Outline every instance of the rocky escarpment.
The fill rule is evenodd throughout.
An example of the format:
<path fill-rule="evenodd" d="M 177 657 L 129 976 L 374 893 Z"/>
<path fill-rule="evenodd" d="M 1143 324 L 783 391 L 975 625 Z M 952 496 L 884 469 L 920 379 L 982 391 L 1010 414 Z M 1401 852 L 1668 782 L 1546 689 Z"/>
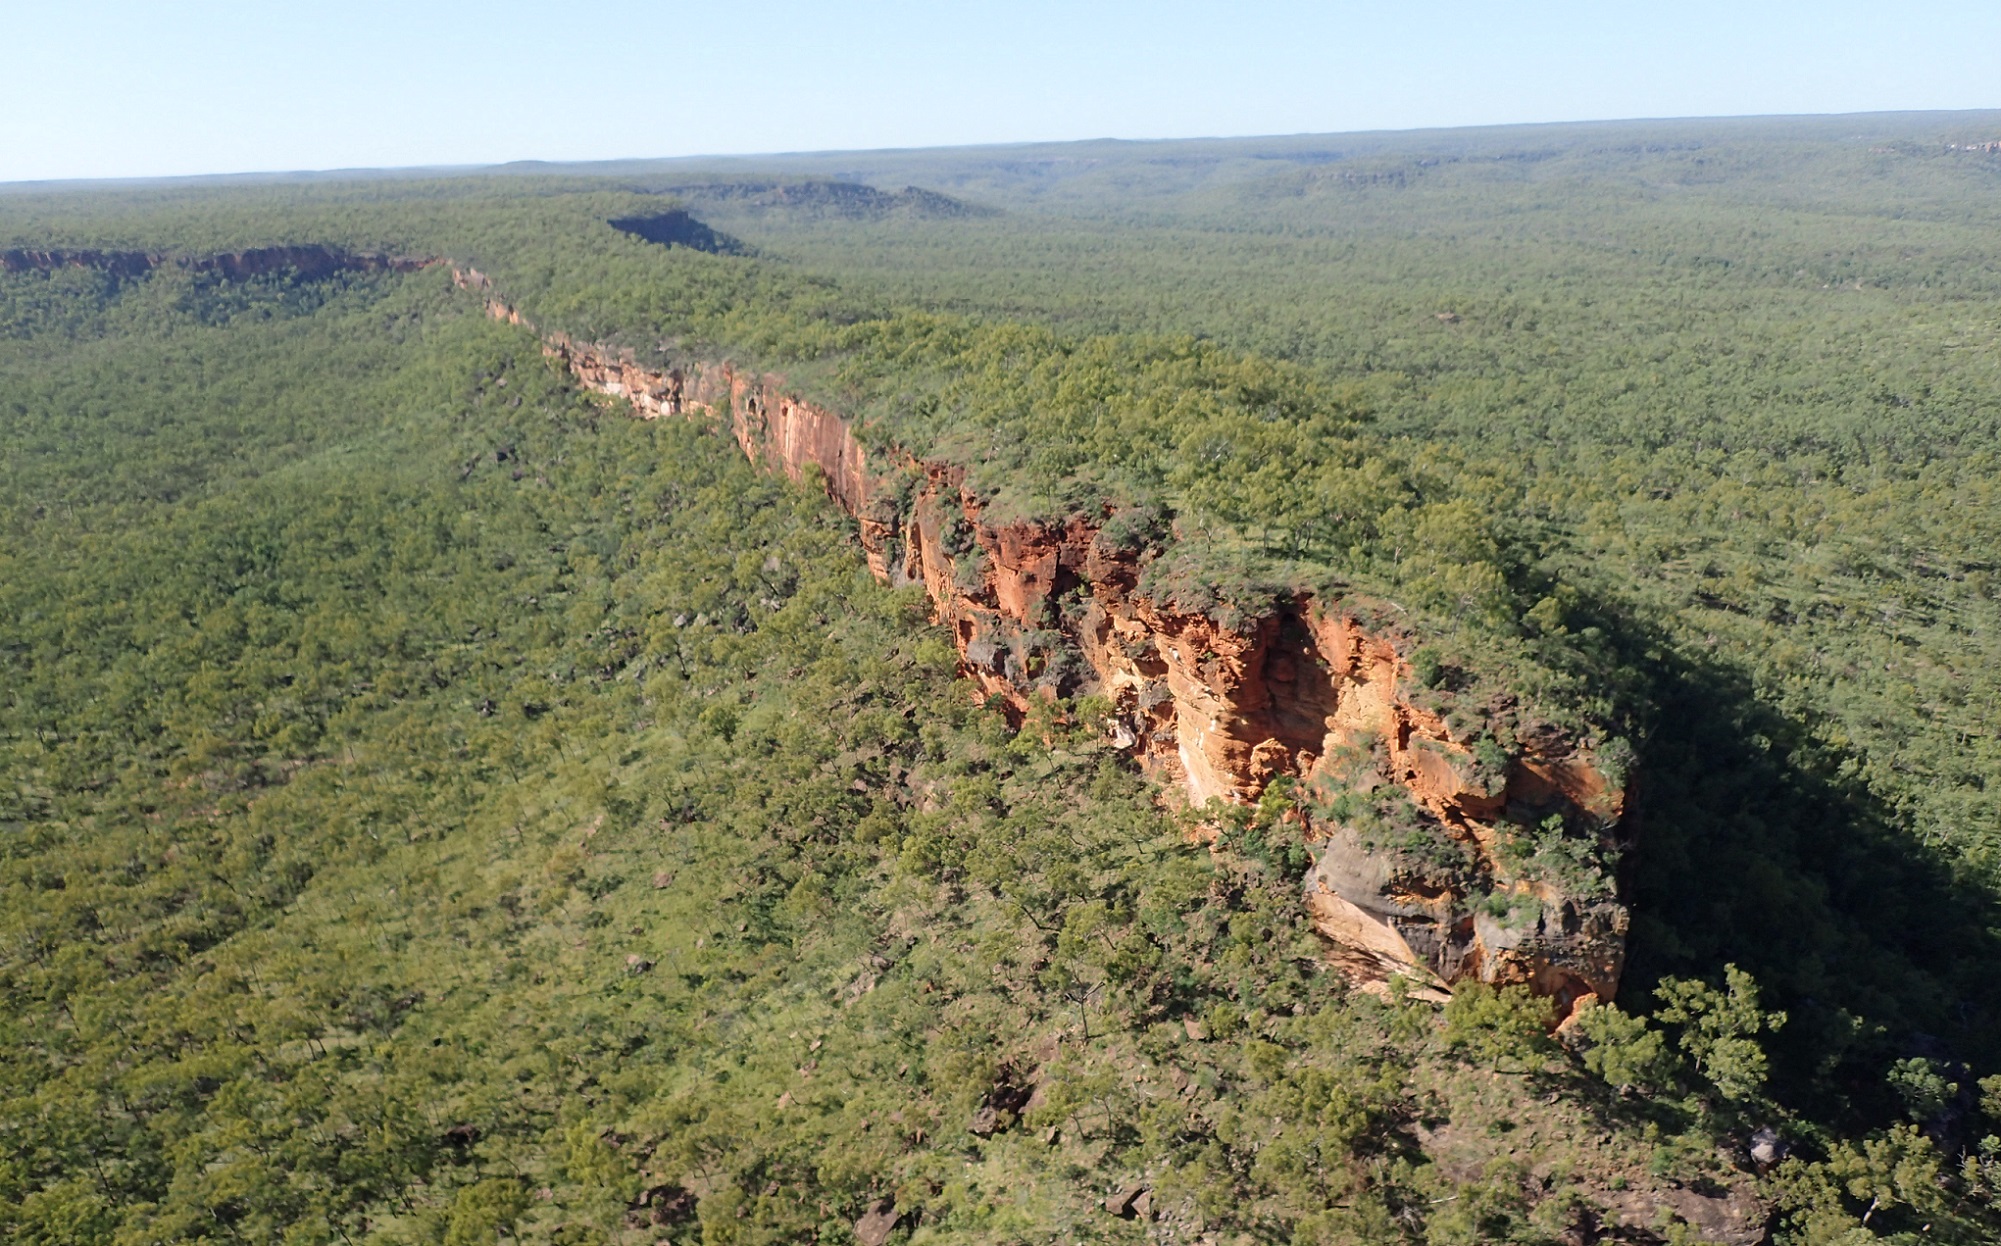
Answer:
<path fill-rule="evenodd" d="M 52 271 L 64 268 L 87 268 L 123 278 L 141 277 L 169 265 L 199 274 L 235 281 L 288 272 L 303 280 L 320 280 L 341 272 L 414 271 L 438 262 L 432 259 L 351 252 L 325 244 L 275 246 L 193 256 L 129 250 L 0 248 L 0 272 Z"/>
<path fill-rule="evenodd" d="M 1058 521 L 995 520 L 958 466 L 903 456 L 871 458 L 846 419 L 787 393 L 782 381 L 714 361 L 648 366 L 612 349 L 546 333 L 543 348 L 589 388 L 627 400 L 645 418 L 701 413 L 726 421 L 748 457 L 798 480 L 815 472 L 830 496 L 857 521 L 871 570 L 887 582 L 921 584 L 956 641 L 966 676 L 1019 720 L 1043 698 L 1102 697 L 1108 738 L 1193 804 L 1253 805 L 1276 783 L 1291 785 L 1288 819 L 1313 852 L 1304 899 L 1337 964 L 1367 987 L 1396 980 L 1437 997 L 1461 980 L 1530 985 L 1566 1011 L 1586 994 L 1610 998 L 1622 969 L 1628 913 L 1604 864 L 1619 850 L 1625 798 L 1618 767 L 1575 739 L 1527 719 L 1505 699 L 1467 708 L 1428 688 L 1411 661 L 1414 644 L 1373 602 L 1298 591 L 1253 618 L 1224 620 L 1147 588 L 1147 571 L 1172 541 L 1171 523 L 1159 512 L 1103 510 Z M 476 270 L 462 270 L 458 284 L 484 293 L 491 316 L 527 324 Z"/>
<path fill-rule="evenodd" d="M 104 272 L 116 277 L 127 278 L 144 276 L 160 263 L 162 257 L 149 252 L 87 249 L 42 249 L 0 249 L 0 272 L 46 272 L 64 268 L 85 268 Z"/>
<path fill-rule="evenodd" d="M 671 187 L 667 193 L 693 203 L 717 205 L 731 212 L 758 214 L 776 213 L 798 217 L 870 220 L 890 218 L 949 219 L 995 215 L 997 210 L 912 185 L 894 193 L 859 183 L 813 179 L 781 180 L 757 179 L 687 184 Z"/>

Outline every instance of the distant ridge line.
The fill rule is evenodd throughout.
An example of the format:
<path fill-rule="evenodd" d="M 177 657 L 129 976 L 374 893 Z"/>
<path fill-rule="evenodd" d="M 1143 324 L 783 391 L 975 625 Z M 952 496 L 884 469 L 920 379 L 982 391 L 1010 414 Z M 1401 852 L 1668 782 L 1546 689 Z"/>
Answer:
<path fill-rule="evenodd" d="M 304 280 L 319 280 L 343 271 L 382 271 L 413 272 L 440 262 L 433 258 L 389 255 L 372 252 L 353 252 L 322 244 L 273 246 L 199 255 L 177 255 L 148 251 L 81 248 L 15 248 L 0 250 L 0 272 L 50 272 L 65 268 L 86 268 L 123 278 L 143 277 L 162 267 L 172 266 L 196 273 L 214 273 L 231 282 L 291 269 Z"/>

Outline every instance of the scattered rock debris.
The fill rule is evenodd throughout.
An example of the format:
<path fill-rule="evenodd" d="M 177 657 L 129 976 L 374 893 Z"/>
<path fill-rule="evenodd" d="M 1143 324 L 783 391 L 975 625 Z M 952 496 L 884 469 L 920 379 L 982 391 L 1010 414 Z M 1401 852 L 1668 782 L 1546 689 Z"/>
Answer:
<path fill-rule="evenodd" d="M 1106 1199 L 1104 1205 L 1106 1211 L 1122 1219 L 1151 1219 L 1152 1212 L 1150 1187 L 1136 1183 L 1126 1187 Z"/>

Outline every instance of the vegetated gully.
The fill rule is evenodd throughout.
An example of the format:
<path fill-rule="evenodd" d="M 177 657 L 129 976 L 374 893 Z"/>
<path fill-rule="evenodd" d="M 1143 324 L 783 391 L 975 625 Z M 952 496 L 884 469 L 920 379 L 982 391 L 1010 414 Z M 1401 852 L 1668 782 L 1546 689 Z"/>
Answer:
<path fill-rule="evenodd" d="M 870 570 L 885 583 L 921 583 L 956 642 L 965 675 L 1019 721 L 1036 699 L 1096 692 L 1114 706 L 1105 728 L 1111 741 L 1188 803 L 1252 804 L 1281 775 L 1368 792 L 1396 784 L 1416 811 L 1470 850 L 1477 879 L 1370 844 L 1352 828 L 1297 807 L 1285 815 L 1312 850 L 1303 899 L 1334 963 L 1365 989 L 1381 991 L 1399 977 L 1413 993 L 1442 1001 L 1456 983 L 1527 984 L 1566 1015 L 1585 997 L 1612 998 L 1623 966 L 1629 911 L 1619 897 L 1566 895 L 1555 883 L 1517 876 L 1500 848 L 1512 825 L 1537 825 L 1553 815 L 1611 843 L 1623 833 L 1626 795 L 1583 743 L 1555 730 L 1511 731 L 1518 744 L 1499 771 L 1478 765 L 1472 746 L 1485 724 L 1454 730 L 1439 712 L 1414 702 L 1409 634 L 1379 622 L 1374 603 L 1295 593 L 1259 617 L 1230 627 L 1139 590 L 1146 551 L 1123 547 L 1105 531 L 1112 513 L 989 523 L 960 466 L 901 454 L 899 462 L 872 461 L 848 420 L 786 392 L 782 377 L 750 374 L 718 359 L 647 368 L 617 349 L 540 331 L 475 268 L 454 268 L 456 285 L 483 297 L 489 316 L 539 332 L 543 349 L 588 389 L 625 400 L 641 418 L 700 416 L 725 422 L 748 458 L 799 482 L 814 467 L 831 499 L 856 521 Z M 916 493 L 893 487 L 901 473 L 916 473 Z"/>

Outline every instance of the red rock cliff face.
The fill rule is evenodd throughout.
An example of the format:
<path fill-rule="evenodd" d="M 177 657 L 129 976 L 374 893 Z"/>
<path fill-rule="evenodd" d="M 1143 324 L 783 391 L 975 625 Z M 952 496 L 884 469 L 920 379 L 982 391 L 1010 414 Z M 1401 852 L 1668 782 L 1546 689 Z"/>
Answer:
<path fill-rule="evenodd" d="M 551 334 L 543 347 L 589 388 L 627 400 L 645 418 L 701 412 L 726 419 L 747 456 L 799 481 L 815 469 L 830 496 L 857 520 L 871 570 L 889 582 L 922 584 L 956 641 L 966 676 L 1020 718 L 1036 698 L 1098 694 L 1113 707 L 1106 728 L 1114 744 L 1193 803 L 1253 804 L 1276 778 L 1289 775 L 1306 795 L 1295 818 L 1315 855 L 1304 899 L 1337 964 L 1367 988 L 1400 976 L 1437 998 L 1461 980 L 1529 984 L 1567 1010 L 1586 993 L 1609 999 L 1621 972 L 1628 912 L 1606 885 L 1557 884 L 1513 848 L 1526 828 L 1614 844 L 1625 800 L 1587 751 L 1556 733 L 1512 730 L 1506 755 L 1480 747 L 1484 726 L 1456 729 L 1423 701 L 1405 654 L 1411 638 L 1365 624 L 1357 604 L 1302 593 L 1235 627 L 1149 596 L 1138 585 L 1151 549 L 1102 515 L 990 524 L 959 467 L 936 462 L 871 463 L 847 420 L 783 392 L 782 381 L 713 362 L 649 369 L 614 351 Z M 1417 852 L 1327 806 L 1339 793 L 1356 793 L 1393 811 L 1407 840 L 1436 847 Z M 488 294 L 489 315 L 525 324 L 514 308 Z M 454 274 L 469 289 L 490 289 L 476 269 Z"/>

